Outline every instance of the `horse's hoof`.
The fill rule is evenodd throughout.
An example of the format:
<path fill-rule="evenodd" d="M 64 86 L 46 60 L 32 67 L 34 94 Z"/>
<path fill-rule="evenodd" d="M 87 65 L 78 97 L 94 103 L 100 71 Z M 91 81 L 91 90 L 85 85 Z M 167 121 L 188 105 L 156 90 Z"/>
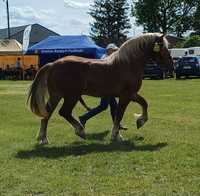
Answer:
<path fill-rule="evenodd" d="M 139 129 L 145 124 L 146 120 L 143 118 L 141 118 L 137 120 L 137 129 Z"/>
<path fill-rule="evenodd" d="M 39 145 L 45 145 L 49 143 L 47 138 L 43 139 L 40 139 L 39 141 Z"/>
<path fill-rule="evenodd" d="M 116 135 L 112 135 L 111 138 L 111 142 L 123 142 L 124 139 L 123 138 L 120 134 Z"/>
<path fill-rule="evenodd" d="M 84 131 L 76 131 L 75 134 L 81 138 L 85 140 L 86 139 L 86 135 Z"/>

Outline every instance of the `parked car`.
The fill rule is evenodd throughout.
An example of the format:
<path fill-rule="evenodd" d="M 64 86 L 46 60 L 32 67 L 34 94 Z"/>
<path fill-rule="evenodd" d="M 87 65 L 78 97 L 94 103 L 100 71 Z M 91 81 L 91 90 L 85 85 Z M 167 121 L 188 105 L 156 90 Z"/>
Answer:
<path fill-rule="evenodd" d="M 176 67 L 178 63 L 181 58 L 182 57 L 173 57 L 174 68 L 175 67 Z"/>
<path fill-rule="evenodd" d="M 149 62 L 145 65 L 143 78 L 158 79 L 163 79 L 167 78 L 172 77 L 174 76 L 173 71 L 174 70 L 169 70 L 165 68 L 163 68 L 155 62 L 151 61 Z"/>
<path fill-rule="evenodd" d="M 187 76 L 185 77 L 192 76 L 200 76 L 200 56 L 185 56 L 183 57 L 178 61 L 175 72 L 176 74 L 176 79 L 180 79 L 183 76 Z"/>

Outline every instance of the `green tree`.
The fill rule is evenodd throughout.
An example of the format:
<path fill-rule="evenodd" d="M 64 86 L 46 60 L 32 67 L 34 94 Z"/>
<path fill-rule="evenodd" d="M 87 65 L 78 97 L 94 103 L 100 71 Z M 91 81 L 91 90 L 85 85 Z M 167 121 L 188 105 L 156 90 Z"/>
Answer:
<path fill-rule="evenodd" d="M 181 37 L 183 33 L 192 28 L 192 18 L 194 13 L 196 9 L 197 3 L 198 0 L 137 0 L 133 5 L 132 14 L 136 17 L 136 21 L 138 25 L 143 25 L 144 29 L 144 31 L 153 32 L 174 33 L 178 36 Z"/>
<path fill-rule="evenodd" d="M 91 32 L 90 34 L 93 40 L 98 44 L 105 47 L 107 44 L 113 42 L 119 45 L 125 41 L 127 37 L 128 29 L 131 27 L 128 15 L 128 11 L 129 7 L 126 0 L 95 0 L 93 5 L 90 8 L 89 14 L 91 15 L 94 20 L 94 22 L 90 24 L 91 28 Z"/>
<path fill-rule="evenodd" d="M 196 11 L 194 15 L 193 29 L 197 32 L 199 32 L 199 36 L 200 34 L 200 0 L 198 2 L 198 3 Z"/>
<path fill-rule="evenodd" d="M 188 37 L 184 43 L 183 42 L 183 46 L 184 48 L 193 47 L 200 46 L 200 36 L 199 35 L 195 35 L 195 36 Z"/>

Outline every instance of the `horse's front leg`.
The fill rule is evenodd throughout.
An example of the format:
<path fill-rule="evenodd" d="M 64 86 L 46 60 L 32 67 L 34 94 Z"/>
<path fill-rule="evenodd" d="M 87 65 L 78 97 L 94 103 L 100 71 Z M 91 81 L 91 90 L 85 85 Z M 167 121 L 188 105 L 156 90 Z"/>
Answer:
<path fill-rule="evenodd" d="M 137 127 L 138 129 L 144 125 L 147 122 L 148 118 L 148 104 L 146 100 L 141 96 L 138 94 L 137 94 L 133 96 L 132 101 L 137 102 L 142 108 L 142 114 L 136 114 L 137 118 Z"/>
<path fill-rule="evenodd" d="M 111 140 L 114 141 L 122 141 L 123 139 L 119 132 L 120 124 L 120 123 L 122 119 L 127 106 L 129 104 L 130 100 L 128 99 L 119 98 L 119 101 L 116 114 L 115 117 L 115 118 L 112 130 Z"/>

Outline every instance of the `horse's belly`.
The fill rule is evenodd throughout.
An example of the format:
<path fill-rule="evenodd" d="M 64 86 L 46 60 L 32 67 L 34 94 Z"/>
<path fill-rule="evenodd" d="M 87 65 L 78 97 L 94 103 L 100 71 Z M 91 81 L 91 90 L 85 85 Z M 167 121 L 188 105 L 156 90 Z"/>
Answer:
<path fill-rule="evenodd" d="M 112 81 L 104 79 L 100 80 L 90 80 L 86 81 L 85 86 L 85 88 L 83 90 L 83 94 L 88 95 L 100 97 L 107 96 L 118 96 L 119 93 L 121 88 L 120 85 L 118 85 L 116 81 Z"/>

